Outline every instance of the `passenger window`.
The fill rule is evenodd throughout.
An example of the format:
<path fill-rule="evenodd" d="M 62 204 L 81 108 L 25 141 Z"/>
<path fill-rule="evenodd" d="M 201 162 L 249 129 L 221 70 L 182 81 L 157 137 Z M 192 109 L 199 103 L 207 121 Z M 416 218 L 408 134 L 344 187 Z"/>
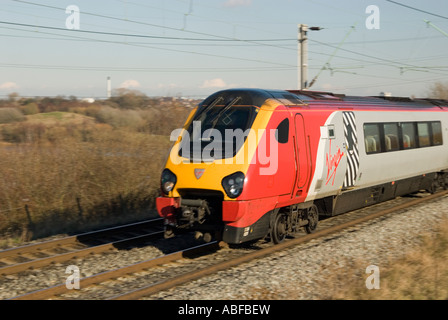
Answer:
<path fill-rule="evenodd" d="M 385 151 L 395 151 L 400 149 L 398 131 L 398 124 L 396 123 L 386 123 L 388 124 L 384 124 L 385 145 Z"/>
<path fill-rule="evenodd" d="M 441 126 L 441 122 L 433 122 L 431 123 L 432 133 L 432 139 L 433 145 L 442 145 L 443 143 L 442 130 Z"/>
<path fill-rule="evenodd" d="M 368 154 L 377 153 L 381 151 L 380 134 L 379 125 L 377 124 L 365 124 L 364 127 L 364 134 L 366 153 Z"/>
<path fill-rule="evenodd" d="M 419 147 L 427 147 L 431 145 L 430 140 L 429 132 L 429 128 L 428 123 L 423 122 L 419 122 L 421 123 L 418 123 L 418 131 L 419 143 Z"/>
<path fill-rule="evenodd" d="M 411 149 L 416 147 L 415 135 L 415 131 L 416 132 L 414 123 L 402 123 L 403 144 L 404 149 Z"/>
<path fill-rule="evenodd" d="M 289 120 L 286 118 L 281 122 L 277 128 L 275 135 L 277 141 L 280 143 L 284 144 L 288 142 L 289 138 Z"/>

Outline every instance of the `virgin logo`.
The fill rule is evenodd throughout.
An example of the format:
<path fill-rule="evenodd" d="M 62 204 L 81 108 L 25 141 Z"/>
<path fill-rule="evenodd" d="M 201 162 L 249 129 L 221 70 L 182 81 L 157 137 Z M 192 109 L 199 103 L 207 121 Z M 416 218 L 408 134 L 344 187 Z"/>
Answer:
<path fill-rule="evenodd" d="M 194 169 L 194 172 L 196 179 L 200 180 L 199 179 L 201 178 L 205 171 L 205 169 Z"/>
<path fill-rule="evenodd" d="M 337 153 L 332 155 L 331 152 L 331 139 L 330 142 L 330 152 L 326 154 L 327 174 L 326 186 L 332 179 L 332 185 L 334 185 L 334 182 L 336 174 L 337 169 L 344 154 L 339 147 Z"/>

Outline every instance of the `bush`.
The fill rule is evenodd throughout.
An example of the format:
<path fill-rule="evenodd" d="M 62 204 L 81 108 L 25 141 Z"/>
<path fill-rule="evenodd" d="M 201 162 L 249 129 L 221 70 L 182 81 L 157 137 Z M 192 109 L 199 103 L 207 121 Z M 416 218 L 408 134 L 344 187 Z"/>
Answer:
<path fill-rule="evenodd" d="M 428 94 L 429 97 L 435 99 L 448 99 L 448 83 L 438 82 L 434 83 L 433 83 L 430 88 Z"/>
<path fill-rule="evenodd" d="M 96 120 L 101 123 L 105 123 L 110 125 L 115 128 L 122 127 L 128 127 L 138 129 L 142 124 L 143 120 L 138 111 L 132 110 L 124 110 L 116 109 L 109 107 L 103 107 L 95 116 Z"/>
<path fill-rule="evenodd" d="M 21 107 L 23 114 L 28 115 L 32 115 L 36 114 L 40 112 L 39 108 L 37 104 L 33 102 L 26 104 L 25 106 Z"/>
<path fill-rule="evenodd" d="M 1 131 L 1 137 L 3 141 L 11 143 L 32 143 L 39 142 L 44 136 L 46 131 L 46 127 L 41 124 L 37 124 L 23 123 L 21 124 L 13 124 L 5 126 L 2 126 Z"/>
<path fill-rule="evenodd" d="M 0 124 L 4 124 L 8 123 L 24 121 L 26 119 L 25 118 L 21 111 L 15 108 L 10 108 L 6 107 L 8 108 L 0 108 Z"/>

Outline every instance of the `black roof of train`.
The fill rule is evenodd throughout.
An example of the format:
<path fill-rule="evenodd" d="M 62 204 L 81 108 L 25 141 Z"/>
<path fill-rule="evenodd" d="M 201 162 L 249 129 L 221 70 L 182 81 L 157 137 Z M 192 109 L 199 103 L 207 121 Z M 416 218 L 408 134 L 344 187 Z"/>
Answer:
<path fill-rule="evenodd" d="M 240 104 L 261 106 L 266 100 L 271 98 L 280 99 L 285 99 L 289 101 L 291 105 L 309 105 L 307 106 L 326 104 L 331 101 L 331 106 L 348 107 L 363 107 L 361 106 L 376 107 L 394 108 L 398 107 L 414 109 L 438 108 L 448 108 L 448 100 L 438 99 L 432 99 L 401 97 L 377 96 L 348 96 L 344 94 L 337 94 L 329 92 L 301 90 L 271 90 L 247 88 L 238 88 L 236 89 L 229 89 L 220 91 L 213 94 L 204 100 L 200 105 L 208 105 L 218 97 L 223 97 L 225 101 L 231 101 L 237 96 L 241 98 Z"/>
<path fill-rule="evenodd" d="M 391 107 L 423 108 L 446 107 L 448 108 L 448 100 L 439 99 L 421 98 L 400 97 L 386 96 L 347 96 L 344 94 L 336 94 L 328 92 L 301 90 L 287 90 L 287 92 L 300 96 L 304 102 L 316 101 L 331 101 L 345 103 L 347 104 Z"/>

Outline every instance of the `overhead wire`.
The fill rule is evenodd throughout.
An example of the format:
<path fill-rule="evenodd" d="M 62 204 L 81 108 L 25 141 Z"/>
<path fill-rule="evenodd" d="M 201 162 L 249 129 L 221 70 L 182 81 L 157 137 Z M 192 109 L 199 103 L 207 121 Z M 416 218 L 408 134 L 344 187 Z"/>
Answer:
<path fill-rule="evenodd" d="M 394 66 L 399 69 L 400 68 L 407 67 L 416 68 L 420 68 L 424 69 L 425 67 L 418 66 L 411 64 L 393 60 L 374 56 L 368 54 L 362 53 L 347 49 L 341 48 L 338 49 L 338 50 L 365 57 L 368 58 L 383 62 L 385 62 Z M 334 48 L 338 48 L 334 46 L 317 40 L 309 39 L 309 41 L 321 44 L 322 45 Z M 437 74 L 441 74 L 439 73 L 433 72 L 433 73 Z"/>
<path fill-rule="evenodd" d="M 81 37 L 70 35 L 70 41 L 74 39 L 80 41 L 91 41 L 98 42 L 115 43 L 129 45 L 137 45 L 141 43 L 122 42 L 89 38 Z M 311 51 L 309 52 L 318 55 L 323 55 L 333 57 L 337 57 L 342 59 L 346 59 L 352 61 L 357 61 L 365 63 L 376 64 L 375 62 L 365 60 L 331 54 L 320 52 L 315 52 Z M 292 65 L 287 65 L 287 66 L 268 69 L 267 68 L 260 68 L 260 71 L 287 70 L 295 70 L 296 66 Z M 444 68 L 444 66 L 421 67 L 412 65 L 408 67 L 409 70 L 416 69 L 431 69 Z M 197 72 L 208 72 L 214 70 L 219 71 L 232 70 L 232 68 L 214 69 L 197 69 Z M 246 68 L 235 68 L 234 71 L 255 71 L 254 69 Z M 53 66 L 35 66 L 41 68 L 45 68 L 49 69 Z M 157 69 L 141 69 L 141 72 L 145 72 L 151 70 L 155 70 Z M 391 61 L 390 66 L 396 67 L 395 61 Z M 76 69 L 80 70 L 90 68 L 88 67 L 79 67 Z M 39 33 L 43 34 L 56 35 L 53 33 L 41 32 Z M 13 66 L 11 65 L 7 66 L 3 65 L 3 67 L 20 67 L 20 65 Z M 22 65 L 23 68 L 30 68 L 30 65 Z M 122 69 L 118 70 L 113 68 L 110 69 L 117 71 L 122 71 L 127 69 Z M 128 71 L 136 71 L 136 69 L 128 68 Z M 348 66 L 344 68 L 349 70 L 353 66 Z M 7 29 L 19 30 L 23 31 L 21 30 L 23 29 L 11 28 Z M 343 67 L 335 72 L 342 72 Z M 188 69 L 182 69 L 182 72 L 187 72 Z M 162 69 L 158 69 L 156 70 L 162 73 Z M 61 68 L 64 66 L 57 66 L 55 68 Z M 166 72 L 171 72 L 170 69 L 164 69 L 168 71 Z M 101 68 L 97 68 L 97 70 L 101 71 Z M 319 69 L 315 66 L 314 69 Z M 180 68 L 175 68 L 180 71 Z M 67 40 L 65 39 L 58 39 L 61 40 Z M 28 30 L 22 30 L 27 32 Z M 10 34 L 5 36 L 11 36 Z M 355 53 L 352 50 L 351 53 Z M 28 31 L 30 32 L 35 32 L 33 31 Z M 310 69 L 313 69 L 311 66 Z"/>
<path fill-rule="evenodd" d="M 14 68 L 35 69 L 58 70 L 96 71 L 119 72 L 160 72 L 181 73 L 186 72 L 190 73 L 203 72 L 248 72 L 281 71 L 290 70 L 289 68 L 273 67 L 262 67 L 246 68 L 236 67 L 218 68 L 196 67 L 186 68 L 188 67 L 181 68 L 177 67 L 167 68 L 158 68 L 128 67 L 106 66 L 101 67 L 95 66 L 65 65 L 50 65 L 28 64 L 0 63 L 0 68 Z"/>
<path fill-rule="evenodd" d="M 216 41 L 235 41 L 248 42 L 258 44 L 265 46 L 271 46 L 277 48 L 281 48 L 281 47 L 268 44 L 261 42 L 268 42 L 272 40 L 277 41 L 277 39 L 264 39 L 265 41 L 259 42 L 259 39 L 240 39 L 203 32 L 189 30 L 182 28 L 178 28 L 161 25 L 153 23 L 139 21 L 126 18 L 119 18 L 106 15 L 102 14 L 94 13 L 83 11 L 83 14 L 86 15 L 119 21 L 136 24 L 149 26 L 159 28 L 165 29 L 178 32 L 182 32 L 194 34 L 211 37 Z M 65 8 L 63 8 L 41 4 L 23 0 L 11 0 L 13 1 L 26 4 L 42 7 L 49 8 L 56 10 L 61 10 L 65 11 Z M 203 41 L 212 41 L 213 39 L 207 40 L 200 40 Z"/>
<path fill-rule="evenodd" d="M 227 56 L 220 54 L 214 54 L 210 53 L 200 52 L 178 49 L 166 48 L 162 48 L 149 45 L 137 44 L 133 44 L 125 42 L 96 39 L 87 38 L 73 35 L 65 35 L 65 36 L 79 39 L 83 39 L 94 40 L 98 42 L 120 44 L 134 46 L 145 48 L 175 52 L 206 56 L 236 60 L 242 61 L 259 63 L 275 65 L 286 67 L 296 67 L 295 65 L 277 62 L 267 61 L 263 60 L 246 58 L 240 57 Z M 26 24 L 1 21 L 0 20 L 0 24 L 6 24 L 19 26 L 30 27 L 40 27 L 37 25 Z M 64 31 L 74 31 L 61 28 L 53 27 L 48 27 L 44 29 L 50 29 L 57 30 L 61 29 Z M 35 31 L 24 30 L 20 31 L 26 31 L 33 32 Z M 80 31 L 79 29 L 75 31 Z M 50 32 L 46 34 L 51 34 Z"/>
<path fill-rule="evenodd" d="M 240 57 L 232 57 L 220 55 L 210 54 L 202 52 L 196 52 L 184 50 L 171 49 L 152 47 L 154 46 L 146 46 L 145 43 L 136 43 L 117 41 L 102 40 L 79 37 L 71 35 L 63 35 L 72 38 L 77 38 L 78 40 L 97 41 L 141 46 L 156 49 L 166 50 L 187 53 L 228 58 L 229 59 L 243 60 L 246 61 L 267 63 L 275 65 L 281 65 L 287 67 L 296 67 L 295 65 L 272 62 L 260 60 L 242 58 Z M 422 70 L 427 69 L 437 69 L 434 67 L 425 67 L 413 65 L 408 63 L 404 63 L 388 59 L 381 58 L 342 48 L 339 46 L 334 46 L 330 44 L 321 42 L 317 40 L 309 39 L 310 41 L 339 50 L 388 63 L 389 65 L 404 69 L 418 69 Z M 201 39 L 191 38 L 164 37 L 136 34 L 128 34 L 118 33 L 87 30 L 76 30 L 76 32 L 112 36 L 121 36 L 142 38 L 159 39 L 161 38 L 173 40 L 201 40 Z M 19 26 L 23 27 L 38 28 L 67 32 L 68 31 L 72 33 L 73 30 L 68 30 L 64 28 L 46 26 L 31 24 L 17 23 L 5 21 L 0 21 L 0 24 Z M 320 52 L 315 52 L 313 53 L 326 55 L 332 57 L 336 57 L 348 59 L 354 60 L 353 59 L 333 54 L 328 54 Z M 213 41 L 231 41 L 229 40 L 218 39 Z M 275 39 L 285 41 L 291 39 Z M 27 30 L 16 29 L 16 30 L 27 31 Z M 366 60 L 357 60 L 361 62 Z M 202 39 L 203 40 L 211 40 L 209 39 Z M 273 41 L 274 39 L 268 39 Z"/>
<path fill-rule="evenodd" d="M 296 49 L 283 46 L 270 45 L 262 42 L 267 42 L 278 43 L 282 41 L 293 41 L 296 43 L 297 39 L 282 38 L 272 39 L 240 39 L 172 27 L 128 19 L 119 18 L 95 13 L 83 12 L 83 14 L 130 23 L 134 23 L 179 32 L 183 32 L 210 37 L 206 38 L 155 36 L 132 33 L 106 32 L 90 30 L 81 30 L 89 33 L 106 36 L 117 36 L 141 38 L 145 38 L 155 40 L 161 40 L 184 41 L 188 43 L 199 42 L 207 46 L 217 46 L 223 43 L 227 46 L 231 43 L 236 43 L 239 45 L 259 45 L 268 46 L 296 51 Z M 94 39 L 64 34 L 63 36 L 82 41 L 90 41 L 138 46 L 146 48 L 202 55 L 244 61 L 277 65 L 278 67 L 269 69 L 266 67 L 263 71 L 283 70 L 296 69 L 297 65 L 273 62 L 254 59 L 249 59 L 238 57 L 232 57 L 202 52 L 154 47 L 154 43 L 150 44 L 124 41 L 116 41 L 100 39 Z M 430 72 L 436 74 L 442 74 L 433 71 L 443 71 L 444 66 L 434 67 L 424 67 L 389 59 L 386 59 L 350 50 L 339 48 L 343 51 L 377 61 L 381 61 L 386 66 L 391 66 L 397 68 L 402 72 L 407 71 L 419 71 Z M 59 10 L 66 10 L 61 8 L 20 0 L 11 0 L 16 2 Z M 61 31 L 69 31 L 66 29 L 46 26 L 30 25 L 22 24 L 22 27 L 37 28 L 41 27 Z M 346 56 L 334 55 L 334 57 L 372 64 L 376 62 L 353 58 L 350 58 Z M 311 39 L 314 43 L 335 48 L 330 44 Z M 314 53 L 328 56 L 332 55 L 321 52 L 314 52 Z M 210 72 L 206 69 L 198 69 L 198 72 Z M 344 72 L 339 68 L 332 68 L 338 72 Z M 174 45 L 169 43 L 163 44 L 159 43 L 156 45 Z M 246 68 L 246 71 L 254 71 L 255 69 Z M 169 68 L 165 68 L 166 72 L 171 72 Z M 117 72 L 124 69 L 115 68 Z M 187 68 L 182 72 L 190 72 Z M 50 33 L 40 32 L 43 34 L 52 34 Z M 49 68 L 52 66 L 39 66 Z M 141 72 L 147 72 L 143 68 Z M 382 40 L 385 42 L 393 40 Z M 225 71 L 218 69 L 214 69 L 218 71 Z M 224 69 L 232 70 L 229 67 Z M 101 67 L 96 70 L 101 70 Z M 81 70 L 82 66 L 78 69 Z M 136 70 L 128 69 L 134 71 Z"/>
<path fill-rule="evenodd" d="M 13 25 L 17 26 L 38 28 L 45 29 L 55 30 L 69 32 L 76 32 L 83 33 L 104 35 L 111 36 L 116 36 L 133 37 L 140 38 L 159 39 L 170 40 L 193 41 L 199 41 L 222 42 L 251 42 L 255 43 L 259 45 L 264 45 L 256 42 L 267 42 L 290 41 L 296 41 L 296 39 L 231 39 L 219 39 L 197 38 L 174 37 L 162 36 L 135 34 L 123 33 L 109 32 L 90 30 L 85 30 L 81 29 L 77 30 L 69 30 L 66 28 L 57 27 L 40 25 L 32 24 L 19 23 L 7 21 L 0 21 L 0 24 Z"/>
<path fill-rule="evenodd" d="M 444 19 L 448 19 L 448 17 L 433 13 L 429 12 L 425 10 L 419 9 L 415 7 L 410 6 L 402 3 L 400 3 L 396 1 L 390 0 L 386 0 L 386 1 L 400 6 L 405 7 L 412 10 L 427 14 Z"/>
<path fill-rule="evenodd" d="M 124 36 L 129 37 L 143 37 L 162 39 L 181 40 L 192 41 L 190 40 L 201 41 L 207 41 L 250 42 L 261 45 L 267 45 L 262 43 L 256 43 L 259 42 L 290 41 L 297 41 L 297 39 L 291 38 L 263 39 L 239 39 L 222 36 L 201 32 L 187 30 L 165 26 L 144 22 L 108 16 L 100 14 L 96 14 L 87 12 L 82 12 L 85 14 L 110 19 L 118 20 L 133 23 L 143 24 L 145 25 L 179 31 L 216 37 L 218 39 L 200 38 L 187 38 L 175 37 L 157 36 L 134 34 L 111 33 L 88 30 L 83 30 L 89 33 L 93 33 Z M 65 10 L 65 9 L 47 5 L 40 4 L 22 0 L 11 0 L 16 2 L 28 4 L 43 7 L 59 10 Z M 333 45 L 320 42 L 319 41 L 310 39 L 310 40 L 323 45 L 334 47 Z M 144 5 L 126 1 L 126 3 L 130 3 L 135 5 L 148 6 Z M 281 46 L 274 46 L 277 48 L 285 48 Z M 367 55 L 359 53 L 355 53 L 356 54 L 367 56 Z M 287 48 L 287 49 L 296 51 L 295 49 Z M 386 60 L 379 58 L 375 57 L 375 59 Z M 347 49 L 340 49 L 349 52 Z M 50 29 L 55 27 L 46 27 Z M 117 1 L 124 2 L 121 0 L 115 0 Z M 380 41 L 372 41 L 376 43 Z M 58 29 L 67 30 L 62 28 Z M 76 31 L 82 31 L 81 29 Z M 412 40 L 410 37 L 408 40 Z M 383 41 L 389 41 L 388 39 Z M 352 50 L 351 53 L 354 53 Z"/>

